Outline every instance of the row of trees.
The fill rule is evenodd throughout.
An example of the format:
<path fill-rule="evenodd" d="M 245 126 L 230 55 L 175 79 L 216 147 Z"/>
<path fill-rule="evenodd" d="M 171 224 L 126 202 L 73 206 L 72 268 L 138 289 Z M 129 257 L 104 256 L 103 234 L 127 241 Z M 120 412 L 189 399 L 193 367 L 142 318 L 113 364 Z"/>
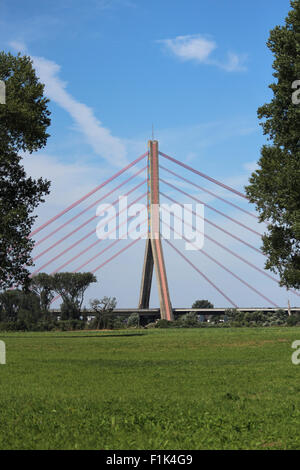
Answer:
<path fill-rule="evenodd" d="M 261 311 L 251 312 L 241 312 L 237 309 L 227 309 L 224 315 L 202 314 L 191 312 L 179 317 L 172 323 L 165 320 L 158 320 L 154 323 L 150 323 L 143 319 L 141 323 L 138 313 L 133 313 L 126 319 L 116 316 L 113 312 L 117 303 L 115 297 L 104 297 L 100 300 L 94 299 L 90 301 L 90 306 L 93 312 L 82 309 L 83 295 L 88 285 L 96 280 L 88 273 L 82 273 L 72 279 L 71 273 L 62 273 L 62 276 L 54 278 L 43 273 L 32 284 L 33 289 L 27 292 L 16 290 L 9 290 L 0 294 L 0 330 L 46 330 L 61 329 L 65 330 L 86 328 L 93 329 L 107 329 L 138 328 L 142 326 L 158 328 L 189 328 L 213 326 L 231 327 L 276 326 L 294 326 L 300 324 L 300 314 L 294 314 L 289 316 L 287 312 L 279 309 L 271 314 L 267 314 Z M 64 297 L 60 314 L 50 312 L 50 303 L 58 292 L 63 293 Z M 192 308 L 199 308 L 208 309 L 213 308 L 213 304 L 204 299 L 193 302 Z M 80 286 L 77 292 L 75 285 Z"/>
<path fill-rule="evenodd" d="M 31 279 L 31 283 L 28 290 L 24 291 L 17 289 L 4 291 L 0 295 L 0 321 L 7 322 L 26 321 L 29 325 L 34 324 L 39 321 L 49 321 L 53 320 L 53 316 L 50 311 L 50 305 L 56 296 L 60 296 L 62 300 L 60 315 L 61 320 L 79 320 L 81 316 L 81 312 L 85 291 L 91 284 L 97 281 L 96 277 L 90 272 L 80 273 L 74 273 L 65 272 L 61 273 L 57 273 L 51 276 L 45 273 L 41 273 Z"/>
<path fill-rule="evenodd" d="M 117 304 L 116 298 L 105 296 L 101 299 L 91 299 L 90 306 L 92 312 L 82 308 L 85 290 L 97 279 L 92 273 L 70 273 L 66 272 L 53 275 L 41 273 L 32 278 L 29 291 L 24 291 L 17 289 L 3 291 L 0 295 L 0 329 L 51 329 L 56 328 L 71 329 L 87 327 L 94 329 L 110 328 L 141 327 L 139 315 L 135 313 L 131 314 L 127 319 L 117 317 L 113 312 Z M 61 296 L 62 301 L 59 313 L 54 314 L 50 307 L 52 302 L 57 295 Z M 193 303 L 192 308 L 213 308 L 213 304 L 206 300 L 198 300 Z M 186 317 L 191 327 L 189 313 Z"/>

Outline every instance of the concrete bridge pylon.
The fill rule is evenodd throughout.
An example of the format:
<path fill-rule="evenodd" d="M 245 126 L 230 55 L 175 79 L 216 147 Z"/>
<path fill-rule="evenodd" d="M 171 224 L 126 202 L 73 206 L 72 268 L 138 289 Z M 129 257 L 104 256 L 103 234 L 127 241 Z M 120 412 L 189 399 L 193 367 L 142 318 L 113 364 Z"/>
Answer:
<path fill-rule="evenodd" d="M 149 305 L 152 282 L 153 274 L 153 269 L 155 268 L 156 279 L 157 283 L 160 305 L 160 312 L 161 318 L 173 321 L 174 319 L 170 297 L 167 278 L 161 239 L 160 224 L 160 219 L 159 184 L 159 161 L 158 140 L 150 140 L 148 143 L 148 183 L 147 198 L 148 220 L 148 236 L 146 240 L 145 252 L 140 293 L 139 304 L 138 308 L 143 309 L 148 309 Z"/>

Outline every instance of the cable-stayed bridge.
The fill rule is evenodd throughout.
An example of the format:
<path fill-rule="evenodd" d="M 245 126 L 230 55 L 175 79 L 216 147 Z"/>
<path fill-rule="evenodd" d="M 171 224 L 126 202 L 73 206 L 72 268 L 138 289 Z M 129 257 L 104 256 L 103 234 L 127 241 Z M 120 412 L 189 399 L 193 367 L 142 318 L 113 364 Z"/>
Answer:
<path fill-rule="evenodd" d="M 160 307 L 151 311 L 168 320 L 173 320 L 175 310 L 184 312 L 185 309 L 175 308 L 171 301 L 163 246 L 169 246 L 178 258 L 184 261 L 189 269 L 202 279 L 202 283 L 214 289 L 227 305 L 235 308 L 246 307 L 237 303 L 234 297 L 234 292 L 239 284 L 250 291 L 257 301 L 263 301 L 271 310 L 281 307 L 260 288 L 260 280 L 262 276 L 278 286 L 278 279 L 258 265 L 252 258 L 252 254 L 264 256 L 260 249 L 262 232 L 257 229 L 256 223 L 259 219 L 247 206 L 247 197 L 241 192 L 159 150 L 157 140 L 151 140 L 148 144 L 148 151 L 143 154 L 38 227 L 30 235 L 35 241 L 33 260 L 36 266 L 30 276 L 43 272 L 52 274 L 71 269 L 72 272 L 88 271 L 98 273 L 111 263 L 119 262 L 122 267 L 122 254 L 144 240 L 145 246 L 144 260 L 141 258 L 142 276 L 139 299 L 136 306 L 126 309 L 117 309 L 120 314 L 137 309 L 140 314 L 151 314 L 149 307 L 152 279 L 154 269 L 158 290 Z M 227 291 L 203 269 L 203 257 L 223 272 L 224 278 L 232 280 L 233 292 Z M 222 252 L 241 263 L 246 269 L 243 276 L 237 274 L 219 254 Z M 210 199 L 232 208 L 239 217 L 229 215 L 219 208 L 209 203 Z M 193 241 L 185 232 L 196 235 L 197 240 L 207 240 L 216 251 L 208 251 L 205 245 Z M 176 239 L 181 239 L 193 254 L 192 259 L 185 250 L 172 241 L 169 233 Z M 99 222 L 99 204 L 103 208 L 106 203 L 108 216 Z M 256 284 L 249 281 L 246 273 L 250 270 L 259 274 Z M 137 210 L 144 201 L 145 212 L 140 211 L 138 222 L 134 222 Z M 209 181 L 216 190 L 202 186 L 201 180 Z M 204 221 L 206 226 L 214 229 L 214 235 L 204 232 Z M 105 237 L 95 237 L 96 232 L 95 223 L 97 228 L 97 234 L 105 232 Z M 299 297 L 299 292 L 290 289 L 291 295 Z M 212 220 L 209 214 L 217 214 L 218 221 Z M 193 207 L 204 207 L 206 212 L 199 211 Z M 123 246 L 117 246 L 122 240 L 128 242 Z M 225 195 L 234 195 L 234 202 Z M 237 229 L 228 229 L 226 222 Z M 232 240 L 230 246 L 223 240 Z M 183 199 L 188 200 L 190 204 L 182 203 Z M 92 209 L 94 214 L 86 217 Z M 244 235 L 238 234 L 241 228 Z M 126 196 L 126 203 L 122 202 Z M 223 224 L 218 220 L 225 220 Z"/>

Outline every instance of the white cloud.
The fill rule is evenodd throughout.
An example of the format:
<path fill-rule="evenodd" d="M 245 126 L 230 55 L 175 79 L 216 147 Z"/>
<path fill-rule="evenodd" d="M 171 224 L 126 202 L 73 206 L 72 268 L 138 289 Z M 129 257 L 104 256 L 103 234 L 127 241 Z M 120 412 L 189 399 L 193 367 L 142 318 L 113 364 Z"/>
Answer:
<path fill-rule="evenodd" d="M 110 130 L 103 126 L 96 116 L 91 108 L 75 99 L 66 89 L 68 84 L 59 77 L 61 68 L 58 64 L 45 58 L 32 56 L 34 66 L 40 79 L 45 85 L 45 94 L 52 100 L 68 112 L 74 121 L 78 129 L 84 136 L 86 140 L 91 146 L 96 154 L 108 161 L 111 164 L 117 166 L 123 166 L 127 164 L 126 155 L 126 144 L 119 138 L 112 135 Z M 26 51 L 26 44 L 14 41 L 9 44 L 14 49 L 22 52 Z"/>
<path fill-rule="evenodd" d="M 79 102 L 66 91 L 66 83 L 59 78 L 60 66 L 54 62 L 41 57 L 33 57 L 33 62 L 41 81 L 45 84 L 45 94 L 69 113 L 78 127 L 85 137 L 88 142 L 92 147 L 95 153 L 107 160 L 111 164 L 118 166 L 122 166 L 126 164 L 126 149 L 124 144 L 121 139 L 111 134 L 110 130 L 104 127 L 94 114 L 93 110 L 86 105 Z"/>
<path fill-rule="evenodd" d="M 217 63 L 215 64 L 229 72 L 238 71 L 245 71 L 246 67 L 243 65 L 247 57 L 245 54 L 241 55 L 239 55 L 235 53 L 229 52 L 228 54 L 228 58 L 227 62 L 223 63 Z"/>
<path fill-rule="evenodd" d="M 211 40 L 205 38 L 201 36 L 189 35 L 184 36 L 178 36 L 174 39 L 168 39 L 160 41 L 159 42 L 163 43 L 171 52 L 183 60 L 195 60 L 198 62 L 202 63 L 206 61 L 213 50 L 217 47 L 215 42 Z"/>
<path fill-rule="evenodd" d="M 228 52 L 226 62 L 220 61 L 211 57 L 213 52 L 217 47 L 217 43 L 213 40 L 200 35 L 186 35 L 184 36 L 178 36 L 173 39 L 168 39 L 157 41 L 162 44 L 173 54 L 183 61 L 193 61 L 202 64 L 214 65 L 229 72 L 240 71 L 245 71 L 246 67 L 243 65 L 247 55 L 240 55 L 232 52 Z"/>

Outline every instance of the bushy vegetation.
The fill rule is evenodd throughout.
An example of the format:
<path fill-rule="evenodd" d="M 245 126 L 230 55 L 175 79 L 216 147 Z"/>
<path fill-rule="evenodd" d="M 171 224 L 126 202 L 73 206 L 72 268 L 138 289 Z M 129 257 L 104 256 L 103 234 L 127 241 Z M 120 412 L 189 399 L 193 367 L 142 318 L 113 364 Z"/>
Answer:
<path fill-rule="evenodd" d="M 173 322 L 170 322 L 166 320 L 158 320 L 153 326 L 156 328 L 208 328 L 216 327 L 220 328 L 239 327 L 261 327 L 284 326 L 300 326 L 300 314 L 296 313 L 289 316 L 284 310 L 280 309 L 271 313 L 264 313 L 263 311 L 247 312 L 242 312 L 237 309 L 228 309 L 224 315 L 199 315 L 194 312 L 190 312 L 185 315 L 181 316 Z"/>
<path fill-rule="evenodd" d="M 138 327 L 140 325 L 139 316 L 137 313 L 132 313 L 129 317 L 127 321 L 127 327 L 131 328 L 134 327 Z"/>
<path fill-rule="evenodd" d="M 82 309 L 83 295 L 90 283 L 95 281 L 94 276 L 89 273 L 78 273 L 78 278 L 71 273 L 61 273 L 62 275 L 53 278 L 44 272 L 32 279 L 31 291 L 26 292 L 16 289 L 0 293 L 0 331 L 40 331 L 93 329 L 92 330 L 106 329 L 143 328 L 212 328 L 247 327 L 300 326 L 300 314 L 289 315 L 283 310 L 279 309 L 271 313 L 265 313 L 261 311 L 249 312 L 242 312 L 237 309 L 227 309 L 224 315 L 191 312 L 180 316 L 173 322 L 162 319 L 147 324 L 147 318 L 140 321 L 139 314 L 133 313 L 126 318 L 115 315 L 113 311 L 117 304 L 116 297 L 106 297 L 90 300 L 90 306 L 93 311 L 92 315 L 86 309 Z M 51 302 L 58 292 L 62 292 L 63 300 L 60 311 L 55 313 L 50 308 Z M 213 308 L 213 304 L 206 300 L 197 300 L 191 308 Z"/>
<path fill-rule="evenodd" d="M 96 277 L 91 273 L 58 273 L 53 276 L 43 273 L 33 277 L 30 285 L 27 290 L 14 289 L 5 291 L 0 294 L 0 331 L 49 331 L 57 329 L 66 330 L 83 329 L 86 325 L 86 317 L 82 311 L 82 306 L 84 294 L 86 290 L 92 282 L 96 282 Z M 54 314 L 50 309 L 51 303 L 56 295 L 60 296 L 63 300 L 60 311 L 60 315 Z"/>
<path fill-rule="evenodd" d="M 107 328 L 112 329 L 119 323 L 122 328 L 122 322 L 118 319 L 112 317 L 112 315 L 108 315 L 115 309 L 117 303 L 115 297 L 111 298 L 106 296 L 101 299 L 94 299 L 90 301 L 90 305 L 94 312 L 95 317 L 90 326 L 97 329 L 103 328 Z"/>
<path fill-rule="evenodd" d="M 226 315 L 230 326 L 237 326 L 239 327 L 244 326 L 248 327 L 263 326 L 278 326 L 287 325 L 289 317 L 287 313 L 283 310 L 279 309 L 273 313 L 265 313 L 261 311 L 249 312 L 241 312 L 237 310 L 227 310 Z"/>

